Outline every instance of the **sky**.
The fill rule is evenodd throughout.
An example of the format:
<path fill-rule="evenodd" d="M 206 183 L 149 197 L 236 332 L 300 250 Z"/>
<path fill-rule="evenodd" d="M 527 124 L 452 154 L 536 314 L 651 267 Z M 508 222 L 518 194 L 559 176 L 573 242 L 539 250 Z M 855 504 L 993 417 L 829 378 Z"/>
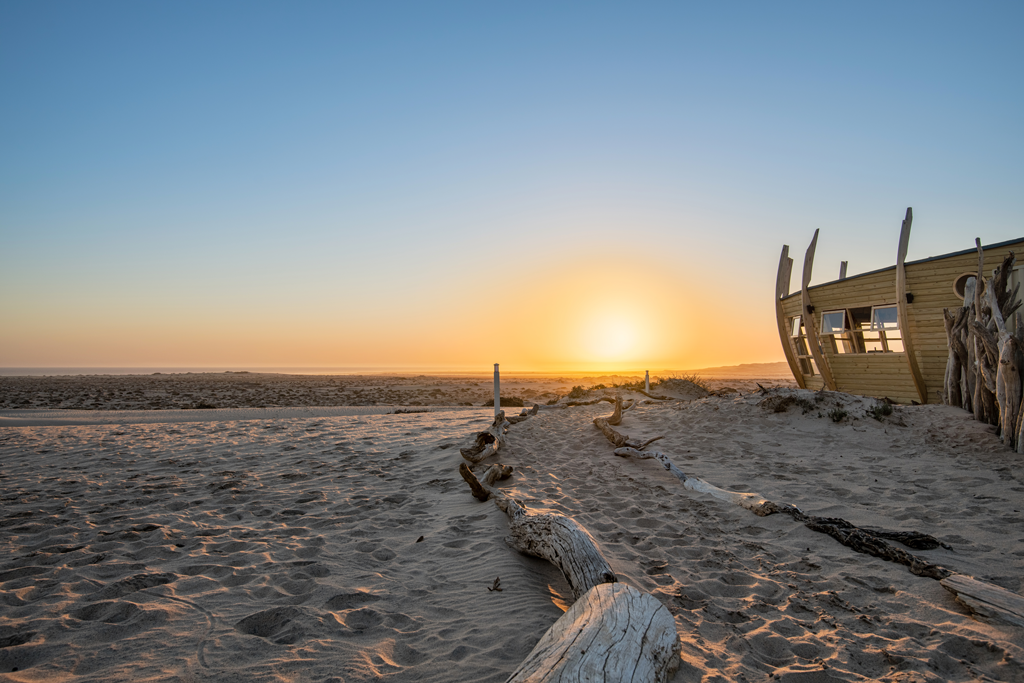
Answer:
<path fill-rule="evenodd" d="M 820 229 L 813 283 L 836 279 L 841 259 L 853 274 L 894 264 L 900 225 L 908 205 L 915 209 L 909 260 L 1024 236 L 1024 52 L 1022 3 L 865 2 L 587 3 L 378 2 L 22 2 L 0 1 L 0 367 L 392 367 L 487 370 L 494 361 L 520 371 L 688 368 L 783 360 L 772 299 L 780 250 L 788 243 L 798 269 L 814 231 Z"/>

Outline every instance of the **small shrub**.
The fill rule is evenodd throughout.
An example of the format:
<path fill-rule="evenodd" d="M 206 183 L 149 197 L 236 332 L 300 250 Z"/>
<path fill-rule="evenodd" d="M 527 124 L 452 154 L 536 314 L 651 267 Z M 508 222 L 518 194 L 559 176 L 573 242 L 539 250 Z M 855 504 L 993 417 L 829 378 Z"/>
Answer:
<path fill-rule="evenodd" d="M 557 404 L 560 399 L 559 397 L 556 397 L 546 402 L 546 405 L 553 405 Z M 492 406 L 493 404 L 493 399 L 492 401 Z"/>
<path fill-rule="evenodd" d="M 848 415 L 847 411 L 842 408 L 837 406 L 829 410 L 828 415 L 832 420 L 832 421 L 837 423 L 842 421 Z"/>
<path fill-rule="evenodd" d="M 568 395 L 568 398 L 573 399 L 577 399 L 584 398 L 587 391 L 582 385 L 574 386 Z"/>
<path fill-rule="evenodd" d="M 816 405 L 808 399 L 804 398 L 795 399 L 795 403 L 802 408 L 802 414 L 806 414 L 816 409 Z"/>
<path fill-rule="evenodd" d="M 758 405 L 767 410 L 770 410 L 775 413 L 782 413 L 787 411 L 790 406 L 796 403 L 796 399 L 792 396 L 785 396 L 773 395 L 761 401 Z"/>
<path fill-rule="evenodd" d="M 877 403 L 867 410 L 870 416 L 879 421 L 893 413 L 893 408 L 889 403 L 882 401 L 877 401 Z"/>
<path fill-rule="evenodd" d="M 696 373 L 685 374 L 681 373 L 674 373 L 666 377 L 652 378 L 651 383 L 652 389 L 656 386 L 666 383 L 673 380 L 689 383 L 698 388 L 710 394 L 711 390 L 710 384 Z M 640 382 L 639 385 L 642 387 L 644 383 Z"/>
<path fill-rule="evenodd" d="M 523 407 L 524 403 L 523 399 L 519 397 L 509 396 L 500 396 L 501 407 Z M 492 398 L 482 405 L 485 407 L 494 407 L 494 399 Z"/>

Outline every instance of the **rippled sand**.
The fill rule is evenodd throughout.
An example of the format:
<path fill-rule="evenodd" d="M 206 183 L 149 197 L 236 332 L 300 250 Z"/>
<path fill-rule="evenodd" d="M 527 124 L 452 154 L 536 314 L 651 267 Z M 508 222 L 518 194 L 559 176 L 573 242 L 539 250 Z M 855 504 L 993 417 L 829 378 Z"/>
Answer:
<path fill-rule="evenodd" d="M 459 448 L 490 421 L 489 409 L 390 415 L 234 415 L 213 410 L 199 422 L 133 422 L 129 413 L 117 424 L 0 427 L 0 606 L 0 676 L 13 680 L 502 681 L 572 599 L 562 577 L 548 564 L 513 552 L 501 541 L 508 525 L 499 509 L 472 499 L 458 474 Z M 972 618 L 939 583 L 851 550 L 780 515 L 763 518 L 684 488 L 655 462 L 619 459 L 591 421 L 611 408 L 600 405 L 547 410 L 511 428 L 508 447 L 495 458 L 517 469 L 505 485 L 530 508 L 571 514 L 592 532 L 621 580 L 654 594 L 674 614 L 683 645 L 683 662 L 674 680 L 1024 680 L 1024 630 Z M 952 546 L 952 550 L 916 551 L 930 560 L 1021 593 L 1024 574 L 1024 494 L 1018 458 L 964 412 L 939 406 L 899 407 L 884 423 L 865 418 L 835 423 L 813 411 L 766 412 L 755 392 L 643 405 L 627 413 L 619 430 L 637 437 L 666 436 L 656 444 L 684 470 L 725 488 L 754 491 L 816 514 L 842 516 L 857 524 L 928 532 Z M 503 592 L 487 591 L 499 575 Z"/>

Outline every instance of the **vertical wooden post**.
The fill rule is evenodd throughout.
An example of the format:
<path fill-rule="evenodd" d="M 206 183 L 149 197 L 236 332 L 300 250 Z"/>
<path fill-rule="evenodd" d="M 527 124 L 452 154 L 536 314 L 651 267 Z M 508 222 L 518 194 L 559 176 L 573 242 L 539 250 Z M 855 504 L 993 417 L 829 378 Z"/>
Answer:
<path fill-rule="evenodd" d="M 778 327 L 783 350 L 797 384 L 801 388 L 805 388 L 805 381 L 794 352 L 789 337 L 781 300 L 789 295 L 790 283 L 793 261 L 788 255 L 789 251 L 788 245 L 784 245 L 782 250 L 777 277 L 775 300 Z"/>
<path fill-rule="evenodd" d="M 842 280 L 846 279 L 847 275 L 847 271 L 848 263 L 847 261 L 841 261 L 839 279 Z"/>
<path fill-rule="evenodd" d="M 650 391 L 650 386 L 649 371 L 645 371 L 645 392 L 649 393 Z"/>
<path fill-rule="evenodd" d="M 500 401 L 500 385 L 499 364 L 495 362 L 494 367 L 494 413 L 496 417 L 501 410 Z"/>
<path fill-rule="evenodd" d="M 907 360 L 912 373 L 913 381 L 921 403 L 928 403 L 926 386 L 917 363 L 913 340 L 909 327 L 907 311 L 907 301 L 905 263 L 909 242 L 912 219 L 912 207 L 908 207 L 901 229 L 896 266 L 896 297 L 898 322 Z"/>
<path fill-rule="evenodd" d="M 802 314 L 808 345 L 827 389 L 837 391 L 837 386 L 832 375 L 831 370 L 820 344 L 817 332 L 816 314 L 811 303 L 808 290 L 812 272 L 813 262 L 819 230 L 816 230 L 813 238 L 805 254 L 801 291 L 802 303 Z"/>

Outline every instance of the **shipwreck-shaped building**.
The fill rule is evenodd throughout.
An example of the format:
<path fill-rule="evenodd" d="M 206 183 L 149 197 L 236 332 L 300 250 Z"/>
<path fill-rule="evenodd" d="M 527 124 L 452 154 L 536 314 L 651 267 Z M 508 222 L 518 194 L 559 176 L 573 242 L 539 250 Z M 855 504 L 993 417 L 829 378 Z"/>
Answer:
<path fill-rule="evenodd" d="M 895 266 L 847 277 L 845 261 L 841 266 L 839 280 L 809 287 L 818 230 L 806 251 L 799 291 L 789 293 L 793 262 L 787 245 L 783 247 L 777 276 L 776 309 L 780 339 L 790 367 L 799 386 L 814 389 L 825 388 L 907 403 L 940 403 L 948 354 L 942 309 L 962 307 L 966 279 L 977 276 L 978 252 L 975 248 L 940 256 L 905 262 L 913 212 L 908 208 L 899 239 Z M 1010 250 L 1019 255 L 1024 249 L 1024 237 L 984 247 L 984 276 L 989 277 Z M 1011 275 L 1010 287 L 1024 281 L 1024 266 L 1018 266 Z"/>

